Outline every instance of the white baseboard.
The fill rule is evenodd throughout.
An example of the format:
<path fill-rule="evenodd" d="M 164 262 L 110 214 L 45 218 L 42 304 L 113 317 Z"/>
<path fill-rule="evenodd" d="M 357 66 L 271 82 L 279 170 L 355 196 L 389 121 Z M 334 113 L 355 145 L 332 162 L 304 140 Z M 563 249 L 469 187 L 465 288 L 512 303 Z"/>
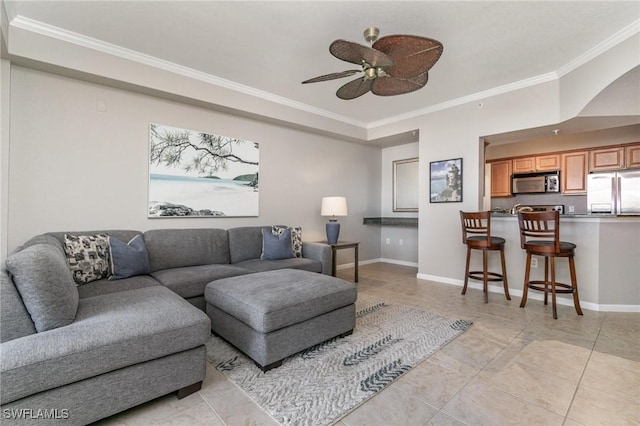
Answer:
<path fill-rule="evenodd" d="M 414 267 L 417 268 L 419 263 L 397 260 L 393 259 L 381 258 L 377 258 L 375 259 L 371 259 L 363 261 L 359 261 L 359 265 L 363 265 L 377 263 L 389 263 L 404 266 Z M 338 270 L 351 268 L 355 266 L 354 262 L 345 264 L 337 265 L 336 269 Z"/>
<path fill-rule="evenodd" d="M 381 262 L 395 264 L 403 266 L 413 267 L 417 268 L 418 267 L 418 263 L 416 262 L 412 262 L 399 260 L 386 258 L 382 258 L 378 261 Z"/>
<path fill-rule="evenodd" d="M 640 305 L 620 305 L 602 304 L 580 301 L 580 306 L 585 309 L 594 311 L 605 312 L 640 312 Z M 464 284 L 464 280 L 418 273 L 417 278 L 419 279 L 438 282 L 462 287 Z M 536 291 L 528 291 L 528 299 L 544 301 L 544 294 Z M 573 299 L 558 296 L 556 300 L 559 305 L 569 306 L 573 307 Z M 489 292 L 494 293 L 505 294 L 501 284 L 497 285 L 490 283 L 488 287 Z M 482 284 L 476 281 L 469 281 L 468 287 L 471 288 L 482 290 Z M 522 290 L 515 289 L 509 288 L 510 295 L 522 297 Z"/>

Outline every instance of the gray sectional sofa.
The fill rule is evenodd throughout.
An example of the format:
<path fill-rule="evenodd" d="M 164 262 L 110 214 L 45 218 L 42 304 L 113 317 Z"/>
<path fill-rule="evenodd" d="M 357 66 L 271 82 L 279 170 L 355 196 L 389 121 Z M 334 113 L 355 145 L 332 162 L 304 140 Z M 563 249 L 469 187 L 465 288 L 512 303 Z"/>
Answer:
<path fill-rule="evenodd" d="M 7 270 L 2 270 L 0 305 L 0 378 L 2 385 L 0 399 L 2 424 L 87 424 L 175 391 L 182 397 L 198 390 L 205 375 L 206 358 L 205 345 L 211 333 L 210 319 L 205 313 L 205 286 L 215 280 L 277 269 L 298 269 L 326 274 L 331 272 L 331 254 L 329 245 L 303 242 L 302 256 L 277 260 L 262 260 L 262 230 L 272 227 L 243 227 L 228 229 L 165 229 L 142 232 L 118 230 L 46 233 L 32 238 L 6 259 Z M 89 235 L 103 233 L 125 243 L 137 235 L 142 237 L 148 256 L 148 273 L 116 280 L 102 279 L 75 286 L 64 249 L 64 234 Z"/>

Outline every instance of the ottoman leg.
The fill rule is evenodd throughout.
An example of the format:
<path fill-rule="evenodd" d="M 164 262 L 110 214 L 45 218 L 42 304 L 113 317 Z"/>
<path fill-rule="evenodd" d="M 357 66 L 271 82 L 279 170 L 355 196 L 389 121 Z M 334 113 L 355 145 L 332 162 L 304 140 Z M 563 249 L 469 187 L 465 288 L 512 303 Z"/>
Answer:
<path fill-rule="evenodd" d="M 353 329 L 352 329 L 348 331 L 339 335 L 338 337 L 341 338 L 343 338 L 353 334 Z"/>
<path fill-rule="evenodd" d="M 265 366 L 261 366 L 261 365 L 254 361 L 255 365 L 259 367 L 263 372 L 266 372 L 274 368 L 280 367 L 282 364 L 283 360 L 280 360 L 273 363 L 269 364 Z"/>

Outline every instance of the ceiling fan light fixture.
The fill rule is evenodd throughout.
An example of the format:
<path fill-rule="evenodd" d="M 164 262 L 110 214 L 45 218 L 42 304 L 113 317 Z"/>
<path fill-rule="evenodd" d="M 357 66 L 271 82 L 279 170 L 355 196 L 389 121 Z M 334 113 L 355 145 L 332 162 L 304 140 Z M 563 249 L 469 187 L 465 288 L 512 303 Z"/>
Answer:
<path fill-rule="evenodd" d="M 375 79 L 378 75 L 376 68 L 370 67 L 364 70 L 365 75 L 364 78 L 367 79 Z"/>

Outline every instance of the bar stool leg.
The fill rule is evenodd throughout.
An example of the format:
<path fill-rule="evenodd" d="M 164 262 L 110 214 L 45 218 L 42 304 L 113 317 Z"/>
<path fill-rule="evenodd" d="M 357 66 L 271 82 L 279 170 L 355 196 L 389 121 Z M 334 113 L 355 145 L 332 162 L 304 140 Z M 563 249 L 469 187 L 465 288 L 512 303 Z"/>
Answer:
<path fill-rule="evenodd" d="M 557 320 L 556 298 L 556 285 L 555 256 L 551 256 L 551 284 L 552 300 L 552 304 L 553 318 Z M 546 288 L 546 282 L 545 284 L 545 290 Z M 546 295 L 546 290 L 545 292 L 545 297 Z"/>
<path fill-rule="evenodd" d="M 488 252 L 485 248 L 485 250 L 483 250 L 483 283 L 484 299 L 485 303 L 488 303 Z"/>
<path fill-rule="evenodd" d="M 510 294 L 509 293 L 507 277 L 506 266 L 504 251 L 502 248 L 500 251 L 502 270 L 503 279 L 503 283 L 505 294 L 507 300 L 511 300 Z"/>
<path fill-rule="evenodd" d="M 570 255 L 569 260 L 571 281 L 573 292 L 574 307 L 578 315 L 583 315 L 582 311 L 580 306 L 578 293 L 577 280 L 575 268 L 574 257 Z"/>
<path fill-rule="evenodd" d="M 527 299 L 529 284 L 530 274 L 531 258 L 531 254 L 527 253 L 525 273 L 524 284 L 523 289 L 523 293 L 521 302 L 520 307 L 523 308 L 525 307 Z"/>
<path fill-rule="evenodd" d="M 468 281 L 469 277 L 470 261 L 471 247 L 470 249 L 467 245 L 467 250 L 466 265 L 464 283 L 463 289 L 461 294 L 463 295 L 466 293 L 467 289 Z"/>
<path fill-rule="evenodd" d="M 545 259 L 544 280 L 544 284 L 545 288 L 544 295 L 544 305 L 548 305 L 548 295 L 549 287 L 548 289 L 549 278 L 548 274 L 549 270 L 549 257 L 545 255 Z"/>

